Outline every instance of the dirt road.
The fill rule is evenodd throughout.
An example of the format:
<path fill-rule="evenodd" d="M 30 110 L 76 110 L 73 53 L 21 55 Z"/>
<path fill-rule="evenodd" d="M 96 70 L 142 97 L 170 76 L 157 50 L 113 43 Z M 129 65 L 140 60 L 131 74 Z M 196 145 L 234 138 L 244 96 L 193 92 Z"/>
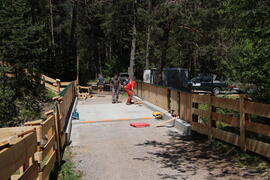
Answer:
<path fill-rule="evenodd" d="M 74 161 L 78 169 L 84 173 L 83 179 L 88 180 L 147 180 L 170 179 L 192 179 L 196 180 L 213 179 L 267 179 L 267 177 L 263 178 L 261 173 L 248 169 L 242 168 L 226 156 L 212 150 L 210 146 L 207 144 L 207 140 L 198 135 L 194 135 L 190 137 L 182 137 L 174 127 L 163 127 L 157 128 L 153 127 L 141 128 L 134 128 L 129 126 L 130 122 L 136 122 L 141 121 L 153 124 L 159 123 L 155 120 L 148 119 L 145 117 L 151 117 L 151 111 L 145 107 L 136 105 L 127 106 L 123 103 L 117 104 L 110 104 L 110 97 L 94 97 L 93 99 L 79 102 L 77 108 L 80 114 L 80 121 L 73 122 L 72 139 L 72 149 L 74 156 Z M 92 123 L 91 120 L 97 121 L 106 119 L 113 121 Z M 145 118 L 145 120 L 135 120 Z"/>

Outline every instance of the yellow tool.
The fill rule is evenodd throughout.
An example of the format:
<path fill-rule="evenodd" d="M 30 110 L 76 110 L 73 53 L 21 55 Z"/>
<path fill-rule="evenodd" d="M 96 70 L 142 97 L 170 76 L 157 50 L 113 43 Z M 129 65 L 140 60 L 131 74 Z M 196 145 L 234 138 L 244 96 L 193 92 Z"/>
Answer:
<path fill-rule="evenodd" d="M 157 119 L 162 119 L 163 117 L 163 113 L 159 112 L 153 112 L 152 115 Z"/>

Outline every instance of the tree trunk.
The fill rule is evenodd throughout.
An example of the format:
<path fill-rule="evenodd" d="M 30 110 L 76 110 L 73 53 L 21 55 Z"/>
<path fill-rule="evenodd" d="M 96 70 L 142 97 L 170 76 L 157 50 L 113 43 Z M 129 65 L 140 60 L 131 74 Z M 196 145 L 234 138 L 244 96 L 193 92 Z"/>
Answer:
<path fill-rule="evenodd" d="M 51 38 L 51 51 L 54 58 L 55 56 L 55 50 L 54 48 L 55 46 L 54 43 L 55 45 L 54 40 L 54 31 L 53 18 L 52 3 L 52 2 L 53 1 L 49 0 L 50 17 L 50 24 Z"/>
<path fill-rule="evenodd" d="M 133 9 L 133 14 L 134 12 L 133 17 L 134 15 L 133 19 L 132 34 L 132 41 L 130 57 L 130 66 L 128 72 L 131 80 L 132 79 L 134 78 L 134 69 L 135 61 L 136 45 L 136 33 L 137 35 L 136 28 L 136 10 L 137 0 L 134 0 Z"/>
<path fill-rule="evenodd" d="M 166 59 L 167 55 L 167 52 L 169 41 L 170 32 L 171 28 L 171 23 L 173 22 L 169 22 L 164 25 L 165 27 L 163 28 L 164 32 L 162 37 L 162 41 L 163 41 L 161 44 L 161 52 L 159 64 L 159 73 L 158 80 L 160 85 L 162 85 L 162 71 L 165 66 Z M 168 9 L 166 14 L 169 15 L 168 11 Z"/>
<path fill-rule="evenodd" d="M 76 59 L 77 54 L 76 50 L 77 46 L 77 39 L 76 35 L 77 25 L 77 19 L 78 9 L 78 5 L 77 0 L 72 3 L 74 3 L 73 7 L 72 18 L 71 26 L 70 39 L 70 44 L 69 42 L 71 57 L 75 59 Z"/>
<path fill-rule="evenodd" d="M 101 57 L 100 46 L 99 43 L 97 49 L 98 47 L 98 63 L 99 69 L 99 73 L 102 74 L 102 68 Z"/>
<path fill-rule="evenodd" d="M 150 32 L 151 28 L 149 20 L 148 20 L 147 35 L 146 50 L 145 65 L 145 69 L 149 69 L 149 50 L 150 36 L 151 36 Z M 148 0 L 148 15 L 151 15 L 151 0 Z"/>

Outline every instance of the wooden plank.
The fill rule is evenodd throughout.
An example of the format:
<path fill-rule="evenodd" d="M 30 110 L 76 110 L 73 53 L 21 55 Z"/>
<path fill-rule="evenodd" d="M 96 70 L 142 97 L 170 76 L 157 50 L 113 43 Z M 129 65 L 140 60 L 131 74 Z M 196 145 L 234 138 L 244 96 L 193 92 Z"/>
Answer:
<path fill-rule="evenodd" d="M 258 103 L 247 101 L 245 101 L 245 112 L 249 114 L 252 114 L 264 117 L 270 118 L 270 104 L 264 104 Z"/>
<path fill-rule="evenodd" d="M 56 161 L 56 152 L 53 152 L 53 153 L 49 158 L 46 164 L 43 168 L 41 172 L 42 174 L 42 179 L 46 179 L 50 173 L 53 168 Z"/>
<path fill-rule="evenodd" d="M 221 130 L 222 129 L 212 128 L 213 136 L 215 138 L 226 142 L 237 146 L 240 146 L 240 136 L 237 135 L 233 133 Z"/>
<path fill-rule="evenodd" d="M 237 111 L 239 111 L 239 100 L 237 100 L 226 98 L 222 98 L 214 96 L 212 96 L 212 105 L 218 107 L 230 109 Z"/>
<path fill-rule="evenodd" d="M 9 145 L 9 141 L 7 140 L 0 140 L 0 150 L 8 145 Z"/>
<path fill-rule="evenodd" d="M 47 81 L 51 83 L 55 83 L 56 81 L 56 80 L 45 75 L 43 75 L 42 78 L 43 79 L 46 81 Z"/>
<path fill-rule="evenodd" d="M 197 132 L 201 134 L 207 135 L 208 133 L 208 129 L 206 125 L 200 123 L 192 122 L 192 127 L 191 125 L 192 130 Z"/>
<path fill-rule="evenodd" d="M 39 125 L 44 121 L 42 120 L 34 120 L 36 121 L 32 121 L 26 122 L 25 121 L 24 126 L 32 126 Z"/>
<path fill-rule="evenodd" d="M 194 103 L 198 103 L 207 104 L 208 103 L 208 99 L 207 95 L 193 94 L 192 95 L 192 102 Z"/>
<path fill-rule="evenodd" d="M 197 115 L 201 117 L 208 118 L 208 111 L 194 108 L 192 108 L 192 114 L 193 114 Z"/>
<path fill-rule="evenodd" d="M 13 137 L 14 137 L 18 136 L 16 135 L 23 132 L 26 131 L 33 129 L 35 128 L 31 127 L 10 127 L 8 128 L 1 128 L 0 133 L 0 139 L 3 140 L 7 140 Z"/>
<path fill-rule="evenodd" d="M 265 142 L 260 142 L 260 141 L 248 138 L 246 140 L 246 144 L 247 150 L 251 151 L 264 156 L 270 158 L 270 144 L 264 143 Z"/>
<path fill-rule="evenodd" d="M 228 115 L 214 112 L 212 112 L 212 120 L 219 121 L 223 122 L 230 125 L 234 127 L 238 127 L 239 129 L 240 125 L 240 121 L 239 118 L 233 117 L 232 115 Z"/>
<path fill-rule="evenodd" d="M 50 110 L 44 113 L 44 115 L 48 117 L 49 115 L 53 115 L 53 110 Z"/>
<path fill-rule="evenodd" d="M 17 179 L 19 180 L 36 180 L 37 177 L 39 172 L 39 165 L 36 160 L 32 165 L 33 166 L 31 166 L 26 170 L 22 176 Z"/>
<path fill-rule="evenodd" d="M 48 132 L 50 128 L 54 126 L 55 122 L 54 121 L 54 115 L 52 115 L 48 117 L 47 120 L 42 123 L 42 137 L 44 137 Z"/>
<path fill-rule="evenodd" d="M 35 157 L 37 158 L 38 162 L 41 162 L 48 154 L 50 150 L 51 150 L 55 143 L 55 135 L 53 135 L 48 141 L 44 147 L 42 147 L 40 152 L 36 152 Z"/>
<path fill-rule="evenodd" d="M 248 131 L 257 133 L 262 135 L 269 136 L 270 136 L 270 126 L 268 125 L 266 125 L 262 124 L 249 121 L 246 121 L 246 130 Z"/>
<path fill-rule="evenodd" d="M 18 142 L 10 147 L 0 151 L 0 177 L 3 179 L 8 179 L 13 174 L 25 163 L 29 160 L 29 158 L 33 156 L 36 150 L 37 144 L 36 138 L 36 134 L 37 133 L 33 132 L 30 134 L 28 134 L 22 138 L 18 138 L 19 140 Z"/>
<path fill-rule="evenodd" d="M 45 83 L 45 87 L 52 91 L 57 92 L 58 88 L 48 83 Z"/>

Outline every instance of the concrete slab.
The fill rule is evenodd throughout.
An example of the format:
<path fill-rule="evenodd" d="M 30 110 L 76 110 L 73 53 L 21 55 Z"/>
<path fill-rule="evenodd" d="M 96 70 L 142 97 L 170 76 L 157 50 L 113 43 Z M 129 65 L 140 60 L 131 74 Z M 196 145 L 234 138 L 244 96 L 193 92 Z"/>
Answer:
<path fill-rule="evenodd" d="M 107 96 L 103 97 L 95 97 L 86 101 L 79 101 L 77 108 L 80 117 L 79 122 L 86 121 L 95 121 L 110 120 L 127 119 L 131 119 L 150 118 L 154 116 L 152 116 L 152 112 L 151 110 L 146 108 L 142 105 L 126 105 L 125 103 L 125 99 L 122 100 L 122 103 L 113 104 L 112 105 L 110 96 Z"/>

